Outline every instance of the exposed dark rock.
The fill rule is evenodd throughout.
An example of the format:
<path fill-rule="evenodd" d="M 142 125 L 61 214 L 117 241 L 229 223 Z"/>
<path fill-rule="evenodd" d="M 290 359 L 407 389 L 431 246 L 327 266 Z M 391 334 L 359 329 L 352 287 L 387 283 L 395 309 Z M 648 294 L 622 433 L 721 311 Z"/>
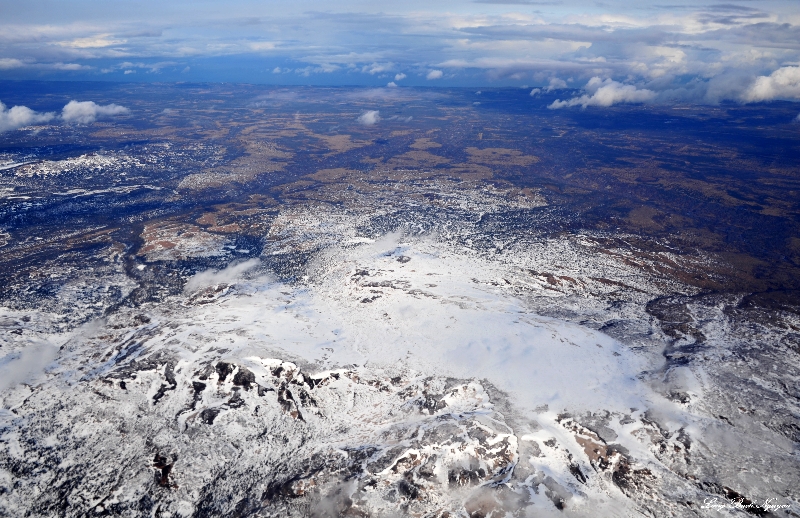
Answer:
<path fill-rule="evenodd" d="M 278 401 L 284 412 L 292 417 L 301 421 L 304 421 L 303 417 L 293 396 L 291 391 L 283 385 L 278 391 Z"/>
<path fill-rule="evenodd" d="M 177 381 L 176 381 L 173 369 L 174 365 L 172 364 L 167 364 L 165 368 L 165 378 L 167 383 L 160 386 L 156 393 L 153 397 L 154 404 L 158 403 L 160 399 L 161 399 L 165 396 L 167 391 L 173 391 L 177 386 Z"/>
<path fill-rule="evenodd" d="M 238 391 L 234 391 L 230 399 L 228 400 L 227 404 L 229 408 L 239 408 L 245 405 L 245 401 L 242 398 Z"/>
<path fill-rule="evenodd" d="M 226 362 L 218 362 L 215 368 L 218 375 L 218 379 L 219 383 L 223 383 L 226 379 L 228 375 L 232 373 L 236 367 L 236 366 L 230 363 Z"/>
<path fill-rule="evenodd" d="M 212 425 L 218 414 L 222 411 L 218 408 L 207 408 L 200 413 L 200 417 L 203 423 L 210 425 Z"/>
<path fill-rule="evenodd" d="M 419 495 L 419 490 L 417 486 L 411 482 L 405 479 L 403 479 L 398 482 L 398 491 L 401 495 L 406 497 L 410 499 L 416 499 Z"/>
<path fill-rule="evenodd" d="M 448 471 L 448 479 L 450 486 L 469 486 L 479 484 L 484 480 L 486 473 L 483 468 L 479 468 L 470 470 L 459 467 Z"/>
<path fill-rule="evenodd" d="M 626 458 L 622 457 L 612 475 L 612 480 L 626 495 L 631 496 L 641 491 L 642 487 L 648 480 L 652 478 L 652 474 L 650 470 L 645 468 L 641 469 L 633 469 Z"/>
<path fill-rule="evenodd" d="M 257 384 L 257 391 L 258 395 L 262 397 L 266 395 L 270 392 L 274 392 L 275 390 L 274 388 L 270 387 L 265 387 L 259 384 L 258 386 Z"/>
<path fill-rule="evenodd" d="M 587 480 L 586 476 L 582 472 L 579 465 L 573 462 L 569 464 L 569 469 L 573 476 L 581 483 L 586 484 Z"/>
<path fill-rule="evenodd" d="M 153 466 L 158 470 L 156 473 L 156 480 L 161 487 L 170 487 L 171 485 L 169 479 L 170 474 L 173 468 L 175 462 L 178 458 L 177 454 L 173 453 L 170 457 L 164 456 L 157 452 L 153 461 Z"/>
<path fill-rule="evenodd" d="M 250 390 L 251 384 L 255 384 L 255 375 L 249 370 L 243 366 L 239 366 L 238 370 L 233 378 L 233 383 L 234 385 L 243 387 L 246 390 Z"/>

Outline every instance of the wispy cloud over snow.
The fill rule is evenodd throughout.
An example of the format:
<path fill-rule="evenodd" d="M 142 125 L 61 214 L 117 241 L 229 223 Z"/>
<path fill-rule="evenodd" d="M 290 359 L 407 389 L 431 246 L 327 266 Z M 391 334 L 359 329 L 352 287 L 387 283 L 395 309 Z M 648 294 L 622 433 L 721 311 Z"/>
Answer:
<path fill-rule="evenodd" d="M 371 110 L 365 112 L 358 117 L 358 122 L 363 125 L 367 126 L 371 126 L 377 124 L 381 119 L 380 115 L 378 110 Z"/>
<path fill-rule="evenodd" d="M 607 107 L 621 103 L 641 103 L 653 100 L 656 96 L 656 92 L 646 89 L 638 89 L 633 85 L 627 85 L 610 79 L 602 80 L 598 77 L 593 77 L 587 84 L 585 89 L 588 93 L 565 101 L 557 100 L 547 107 L 554 109 L 578 106 L 584 108 L 591 106 Z"/>
<path fill-rule="evenodd" d="M 94 122 L 99 118 L 115 116 L 129 113 L 129 109 L 119 105 L 114 104 L 104 105 L 99 105 L 92 101 L 78 101 L 72 100 L 62 109 L 62 119 L 66 122 L 71 123 L 86 124 Z"/>
<path fill-rule="evenodd" d="M 10 353 L 0 359 L 0 392 L 21 383 L 32 381 L 42 374 L 46 367 L 56 359 L 59 351 L 58 347 L 47 342 L 38 342 L 18 351 Z"/>
<path fill-rule="evenodd" d="M 15 106 L 9 109 L 0 101 L 0 133 L 13 130 L 34 124 L 46 122 L 51 120 L 55 117 L 55 113 L 41 113 L 24 106 Z"/>
<path fill-rule="evenodd" d="M 222 270 L 206 270 L 196 274 L 190 278 L 184 288 L 186 293 L 190 293 L 204 287 L 223 283 L 230 284 L 241 278 L 244 274 L 260 265 L 260 259 L 251 259 L 240 262 L 231 264 Z"/>

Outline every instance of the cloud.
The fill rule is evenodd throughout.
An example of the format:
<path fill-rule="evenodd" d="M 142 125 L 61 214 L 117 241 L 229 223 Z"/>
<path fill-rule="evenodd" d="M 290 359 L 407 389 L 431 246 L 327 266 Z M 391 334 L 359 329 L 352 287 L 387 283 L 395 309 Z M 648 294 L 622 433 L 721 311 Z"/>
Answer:
<path fill-rule="evenodd" d="M 36 65 L 36 67 L 41 68 L 48 68 L 53 70 L 64 71 L 83 71 L 90 70 L 94 67 L 87 66 L 76 63 L 52 63 L 50 64 L 46 64 Z"/>
<path fill-rule="evenodd" d="M 525 0 L 472 0 L 476 3 L 490 4 L 503 5 L 518 5 L 541 6 L 547 6 L 560 5 L 564 3 L 561 1 L 547 1 Z"/>
<path fill-rule="evenodd" d="M 102 34 L 98 35 L 74 39 L 70 41 L 64 41 L 57 43 L 62 46 L 81 49 L 88 48 L 98 48 L 109 47 L 126 43 L 126 39 L 117 39 L 108 34 Z"/>
<path fill-rule="evenodd" d="M 190 293 L 204 287 L 219 284 L 231 284 L 245 273 L 261 264 L 259 259 L 250 259 L 245 261 L 231 264 L 222 270 L 207 270 L 196 274 L 190 278 L 184 288 L 185 293 Z"/>
<path fill-rule="evenodd" d="M 426 79 L 429 80 L 434 80 L 439 79 L 443 76 L 443 72 L 440 70 L 432 70 L 427 74 Z"/>
<path fill-rule="evenodd" d="M 568 87 L 567 83 L 563 80 L 559 78 L 550 78 L 548 86 L 545 89 L 545 91 L 550 92 L 557 89 L 564 89 Z"/>
<path fill-rule="evenodd" d="M 800 112 L 793 120 L 794 123 L 800 123 Z"/>
<path fill-rule="evenodd" d="M 33 124 L 47 122 L 55 117 L 55 113 L 39 113 L 24 106 L 15 106 L 10 109 L 5 108 L 7 107 L 0 101 L 0 133 L 13 130 Z"/>
<path fill-rule="evenodd" d="M 76 63 L 65 63 L 61 62 L 49 63 L 26 62 L 15 58 L 0 58 L 0 70 L 27 69 L 45 71 L 87 71 L 92 69 L 93 67 Z"/>
<path fill-rule="evenodd" d="M 99 105 L 92 101 L 84 101 L 80 102 L 72 100 L 62 109 L 62 119 L 66 122 L 71 123 L 86 124 L 91 123 L 99 118 L 120 115 L 129 113 L 129 109 L 119 105 L 114 104 L 104 105 Z"/>
<path fill-rule="evenodd" d="M 390 71 L 393 67 L 392 63 L 373 63 L 364 66 L 360 69 L 362 73 L 368 73 L 371 75 Z"/>
<path fill-rule="evenodd" d="M 357 120 L 361 124 L 366 126 L 370 126 L 374 125 L 379 122 L 381 118 L 378 110 L 371 110 L 365 112 L 359 116 Z"/>
<path fill-rule="evenodd" d="M 91 101 L 78 102 L 73 100 L 63 107 L 61 120 L 68 123 L 74 123 L 85 124 L 93 122 L 99 118 L 130 113 L 127 108 L 115 104 L 99 105 Z M 56 114 L 51 112 L 41 113 L 24 106 L 15 106 L 9 109 L 0 101 L 0 133 L 16 129 L 33 124 L 47 122 L 55 118 Z"/>
<path fill-rule="evenodd" d="M 564 80 L 557 78 L 550 78 L 548 87 L 538 88 L 533 88 L 529 94 L 532 98 L 536 96 L 543 92 L 550 92 L 554 90 L 567 88 L 567 84 Z"/>
<path fill-rule="evenodd" d="M 566 101 L 556 100 L 547 107 L 551 109 L 557 109 L 567 107 L 580 106 L 584 108 L 591 106 L 607 107 L 621 103 L 639 103 L 651 101 L 657 96 L 656 92 L 646 89 L 638 89 L 633 85 L 626 85 L 610 79 L 602 80 L 598 77 L 594 77 L 586 84 L 585 91 L 594 92 L 590 95 L 586 94 Z"/>
<path fill-rule="evenodd" d="M 340 66 L 329 64 L 324 64 L 319 66 L 313 67 L 309 66 L 302 68 L 298 68 L 294 70 L 294 72 L 304 77 L 310 77 L 311 74 L 324 73 L 331 73 L 335 72 L 341 68 Z"/>
<path fill-rule="evenodd" d="M 25 66 L 24 62 L 18 59 L 10 58 L 0 58 L 0 70 L 7 70 L 16 68 L 20 68 Z"/>
<path fill-rule="evenodd" d="M 59 351 L 58 347 L 46 342 L 40 342 L 26 347 L 22 350 L 9 353 L 0 359 L 0 391 L 4 391 L 21 383 L 34 381 L 56 358 Z"/>
<path fill-rule="evenodd" d="M 152 73 L 156 74 L 161 73 L 163 69 L 175 67 L 179 66 L 179 63 L 174 61 L 162 61 L 160 62 L 151 63 L 135 62 L 124 62 L 117 64 L 115 68 L 124 70 L 131 69 L 142 69 L 147 71 L 147 73 Z"/>
<path fill-rule="evenodd" d="M 276 48 L 276 42 L 252 42 L 248 45 L 251 50 L 255 51 L 272 50 Z"/>
<path fill-rule="evenodd" d="M 788 66 L 777 69 L 768 76 L 761 76 L 757 77 L 753 84 L 746 90 L 742 97 L 745 102 L 749 102 L 768 101 L 776 99 L 796 100 L 800 99 L 800 67 L 796 66 Z"/>
<path fill-rule="evenodd" d="M 392 88 L 396 88 L 397 86 L 397 84 L 393 82 L 389 82 L 388 84 L 387 82 L 387 87 Z"/>
<path fill-rule="evenodd" d="M 424 12 L 403 4 L 389 14 L 363 12 L 352 0 L 337 4 L 337 12 L 322 12 L 297 1 L 275 13 L 267 3 L 245 5 L 245 0 L 233 0 L 202 9 L 167 9 L 168 3 L 162 2 L 165 13 L 141 11 L 141 22 L 122 23 L 111 8 L 89 21 L 78 14 L 44 24 L 36 14 L 20 8 L 16 17 L 0 20 L 0 70 L 11 79 L 33 79 L 63 75 L 84 79 L 95 78 L 98 67 L 123 75 L 125 70 L 136 70 L 140 78 L 146 72 L 167 74 L 166 80 L 180 80 L 185 58 L 192 57 L 192 78 L 202 81 L 289 81 L 308 84 L 373 84 L 372 76 L 383 76 L 396 84 L 414 74 L 437 79 L 465 86 L 526 84 L 539 85 L 543 92 L 559 87 L 547 81 L 573 78 L 584 83 L 592 77 L 611 77 L 658 93 L 658 101 L 692 90 L 681 102 L 713 102 L 724 99 L 746 102 L 761 98 L 797 98 L 780 85 L 771 72 L 800 65 L 800 22 L 794 2 L 787 1 L 670 3 L 650 1 L 632 6 L 620 1 L 595 2 L 591 14 L 584 9 L 586 2 L 555 0 L 477 0 L 459 4 L 428 3 Z M 263 55 L 273 55 L 283 74 L 299 75 L 284 77 L 264 74 Z M 710 84 L 715 78 L 739 77 L 737 85 Z M 560 4 L 560 8 L 539 10 L 525 6 Z M 712 89 L 712 96 L 703 95 L 702 83 Z M 721 91 L 731 92 L 732 97 L 717 97 Z"/>

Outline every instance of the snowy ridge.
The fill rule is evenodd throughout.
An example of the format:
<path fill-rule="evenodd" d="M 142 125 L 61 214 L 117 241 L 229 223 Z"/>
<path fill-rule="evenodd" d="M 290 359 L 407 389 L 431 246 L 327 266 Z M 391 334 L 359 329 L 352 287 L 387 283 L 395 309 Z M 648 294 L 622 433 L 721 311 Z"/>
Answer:
<path fill-rule="evenodd" d="M 98 172 L 106 169 L 140 167 L 144 166 L 137 158 L 129 156 L 123 153 L 113 152 L 104 152 L 81 155 L 77 157 L 54 161 L 46 160 L 29 164 L 16 164 L 17 169 L 14 173 L 18 176 L 45 176 L 56 175 L 78 171 Z"/>

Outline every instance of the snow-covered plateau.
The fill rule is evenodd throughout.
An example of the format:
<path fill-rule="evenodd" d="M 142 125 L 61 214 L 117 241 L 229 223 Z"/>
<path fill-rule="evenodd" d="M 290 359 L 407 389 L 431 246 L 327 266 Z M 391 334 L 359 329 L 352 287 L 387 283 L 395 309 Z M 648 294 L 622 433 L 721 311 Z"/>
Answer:
<path fill-rule="evenodd" d="M 119 310 L 76 327 L 59 326 L 61 316 L 45 309 L 2 309 L 0 363 L 0 514 L 7 516 L 472 516 L 735 516 L 771 512 L 781 516 L 799 516 L 797 356 L 781 352 L 798 346 L 799 321 L 788 313 L 769 323 L 737 309 L 737 296 L 703 296 L 655 266 L 690 269 L 692 259 L 664 251 L 644 259 L 611 249 L 589 234 L 480 246 L 436 232 L 363 234 L 358 217 L 311 209 L 287 209 L 274 220 L 263 255 L 193 276 L 182 295 Z M 311 253 L 297 282 L 280 281 L 266 266 L 275 256 Z"/>

